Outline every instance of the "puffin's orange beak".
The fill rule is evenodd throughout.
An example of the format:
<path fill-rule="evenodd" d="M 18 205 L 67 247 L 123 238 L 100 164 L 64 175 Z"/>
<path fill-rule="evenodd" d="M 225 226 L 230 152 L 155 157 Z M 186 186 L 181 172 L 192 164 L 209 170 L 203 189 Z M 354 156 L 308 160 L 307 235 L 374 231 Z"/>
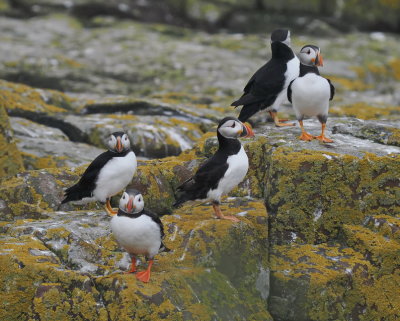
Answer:
<path fill-rule="evenodd" d="M 121 152 L 122 150 L 122 148 L 121 137 L 117 137 L 117 152 Z"/>
<path fill-rule="evenodd" d="M 315 65 L 317 66 L 321 66 L 322 68 L 323 64 L 323 58 L 321 54 L 320 53 L 319 51 L 317 54 L 317 56 L 315 60 Z"/>
<path fill-rule="evenodd" d="M 133 197 L 130 197 L 126 206 L 126 209 L 128 213 L 132 212 L 133 208 L 134 208 L 133 203 Z"/>
<path fill-rule="evenodd" d="M 241 135 L 241 137 L 247 138 L 248 137 L 254 137 L 254 133 L 252 129 L 250 124 L 246 123 L 243 123 L 243 129 L 244 129 Z"/>

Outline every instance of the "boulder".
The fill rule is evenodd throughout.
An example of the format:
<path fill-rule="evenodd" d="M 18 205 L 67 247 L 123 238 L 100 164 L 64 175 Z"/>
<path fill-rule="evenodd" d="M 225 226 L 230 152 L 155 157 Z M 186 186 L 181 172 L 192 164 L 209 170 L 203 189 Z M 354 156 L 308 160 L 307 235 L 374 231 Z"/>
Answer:
<path fill-rule="evenodd" d="M 103 211 L 59 212 L 49 213 L 46 220 L 21 220 L 1 226 L 8 234 L 0 239 L 0 264 L 3 275 L 0 282 L 2 290 L 0 316 L 2 320 L 17 320 L 33 318 L 44 320 L 109 320 L 143 319 L 184 320 L 228 320 L 237 319 L 272 320 L 267 310 L 266 300 L 269 292 L 267 260 L 268 256 L 266 223 L 267 215 L 262 202 L 250 199 L 231 198 L 223 203 L 222 210 L 240 216 L 241 223 L 217 220 L 211 216 L 211 205 L 186 205 L 173 215 L 162 218 L 166 231 L 165 243 L 173 251 L 156 256 L 150 283 L 144 284 L 136 280 L 135 275 L 122 273 L 129 268 L 129 256 L 118 246 L 110 232 L 108 216 Z M 143 270 L 146 265 L 142 258 L 138 269 Z"/>
<path fill-rule="evenodd" d="M 71 142 L 68 137 L 60 129 L 46 126 L 18 117 L 10 117 L 12 129 L 13 127 L 18 148 L 22 153 L 24 161 L 24 165 L 26 169 L 56 168 L 65 167 L 77 167 L 89 163 L 105 150 L 87 144 L 81 143 Z"/>

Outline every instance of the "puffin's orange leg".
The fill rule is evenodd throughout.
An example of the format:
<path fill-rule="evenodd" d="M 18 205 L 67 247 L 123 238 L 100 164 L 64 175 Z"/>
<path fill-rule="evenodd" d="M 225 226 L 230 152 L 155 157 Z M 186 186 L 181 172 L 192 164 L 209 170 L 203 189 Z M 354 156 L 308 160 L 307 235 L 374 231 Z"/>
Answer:
<path fill-rule="evenodd" d="M 301 129 L 302 133 L 300 137 L 298 138 L 301 140 L 308 141 L 310 141 L 315 137 L 311 135 L 306 132 L 303 126 L 303 122 L 301 119 L 299 122 Z"/>
<path fill-rule="evenodd" d="M 320 136 L 316 136 L 315 138 L 322 142 L 327 143 L 331 143 L 334 141 L 330 139 L 326 137 L 325 137 L 324 133 L 326 126 L 326 124 L 324 123 L 320 124 L 322 125 L 321 134 Z"/>
<path fill-rule="evenodd" d="M 220 204 L 213 204 L 213 208 L 216 216 L 217 216 L 218 219 L 225 219 L 230 220 L 234 222 L 238 222 L 241 221 L 237 218 L 233 216 L 224 216 L 221 211 L 219 205 Z"/>
<path fill-rule="evenodd" d="M 131 269 L 129 269 L 131 270 L 124 272 L 128 274 L 129 273 L 134 273 L 136 270 L 136 257 L 132 256 L 131 261 Z"/>
<path fill-rule="evenodd" d="M 136 278 L 141 281 L 146 283 L 149 282 L 151 273 L 151 268 L 153 264 L 153 260 L 149 260 L 149 263 L 146 271 L 139 272 L 136 274 Z"/>
<path fill-rule="evenodd" d="M 270 114 L 274 121 L 275 125 L 275 126 L 279 127 L 290 126 L 295 126 L 295 123 L 280 123 L 284 121 L 289 121 L 286 119 L 281 119 L 280 121 L 277 115 L 277 112 L 269 111 Z"/>
<path fill-rule="evenodd" d="M 107 212 L 110 216 L 113 216 L 117 214 L 117 211 L 113 210 L 110 203 L 110 199 L 108 199 L 107 198 L 105 207 Z"/>

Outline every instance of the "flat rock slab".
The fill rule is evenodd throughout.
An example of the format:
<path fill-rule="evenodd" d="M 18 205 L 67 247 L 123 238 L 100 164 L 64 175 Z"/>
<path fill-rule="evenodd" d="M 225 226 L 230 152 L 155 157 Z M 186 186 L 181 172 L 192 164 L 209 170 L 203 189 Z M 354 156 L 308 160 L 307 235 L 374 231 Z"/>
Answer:
<path fill-rule="evenodd" d="M 297 126 L 278 128 L 272 124 L 257 126 L 254 131 L 258 136 L 267 138 L 269 144 L 277 146 L 284 146 L 292 149 L 296 151 L 306 150 L 324 151 L 344 155 L 350 155 L 359 157 L 363 157 L 366 153 L 372 153 L 379 156 L 385 156 L 391 154 L 400 154 L 400 148 L 393 138 L 391 141 L 388 137 L 396 135 L 400 126 L 400 121 L 364 121 L 353 118 L 329 118 L 327 124 L 325 135 L 333 140 L 333 143 L 322 143 L 316 139 L 309 142 L 302 141 L 298 139 L 301 133 L 300 127 L 297 122 L 293 121 Z M 303 122 L 305 130 L 312 135 L 317 136 L 321 135 L 321 125 L 317 119 L 308 119 Z M 374 128 L 374 131 L 371 130 L 368 135 L 368 128 Z"/>

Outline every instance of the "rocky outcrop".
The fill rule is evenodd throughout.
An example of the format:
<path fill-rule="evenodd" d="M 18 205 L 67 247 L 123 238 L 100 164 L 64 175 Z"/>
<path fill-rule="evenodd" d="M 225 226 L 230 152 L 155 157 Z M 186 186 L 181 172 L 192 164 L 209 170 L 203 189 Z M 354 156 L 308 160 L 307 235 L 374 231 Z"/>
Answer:
<path fill-rule="evenodd" d="M 272 320 L 266 309 L 266 299 L 268 295 L 268 285 L 266 212 L 261 202 L 248 199 L 234 198 L 225 203 L 221 210 L 240 216 L 241 222 L 236 224 L 226 221 L 220 221 L 213 218 L 209 206 L 185 206 L 172 216 L 162 217 L 168 235 L 164 241 L 172 251 L 158 256 L 152 273 L 151 284 L 140 283 L 133 275 L 122 273 L 129 268 L 129 256 L 121 250 L 110 233 L 109 218 L 103 211 L 64 212 L 49 213 L 49 219 L 36 221 L 22 220 L 2 225 L 8 236 L 0 239 L 0 264 L 3 272 L 0 284 L 2 290 L 0 316 L 2 320 L 19 320 L 33 318 L 44 320 L 75 320 L 79 319 L 94 320 L 210 320 L 217 319 L 222 320 L 243 319 Z M 145 268 L 145 262 L 141 261 L 139 269 Z"/>
<path fill-rule="evenodd" d="M 13 175 L 17 173 L 23 169 L 22 159 L 19 151 L 16 146 L 9 120 L 8 116 L 3 105 L 0 102 L 0 177 L 8 175 Z"/>

